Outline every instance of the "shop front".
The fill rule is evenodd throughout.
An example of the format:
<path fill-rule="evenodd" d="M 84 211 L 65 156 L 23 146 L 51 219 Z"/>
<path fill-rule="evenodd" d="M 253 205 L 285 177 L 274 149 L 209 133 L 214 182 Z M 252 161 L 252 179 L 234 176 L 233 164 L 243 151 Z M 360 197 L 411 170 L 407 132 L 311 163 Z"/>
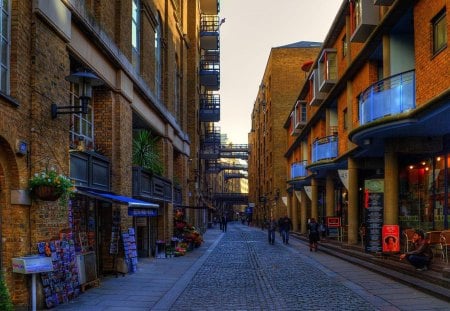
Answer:
<path fill-rule="evenodd" d="M 448 229 L 448 218 L 449 188 L 448 186 L 450 174 L 449 169 L 450 155 L 449 152 L 431 156 L 409 156 L 401 159 L 399 169 L 399 223 L 402 228 L 420 228 L 426 231 L 433 230 L 441 230 Z"/>

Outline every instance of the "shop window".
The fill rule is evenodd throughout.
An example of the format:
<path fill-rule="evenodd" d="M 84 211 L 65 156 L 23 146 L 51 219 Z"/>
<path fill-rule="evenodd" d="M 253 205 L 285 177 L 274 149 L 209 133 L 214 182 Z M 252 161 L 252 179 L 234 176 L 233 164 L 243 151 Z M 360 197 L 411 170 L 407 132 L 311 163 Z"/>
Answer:
<path fill-rule="evenodd" d="M 433 55 L 437 54 L 447 46 L 447 29 L 446 12 L 444 8 L 432 21 L 433 37 Z"/>

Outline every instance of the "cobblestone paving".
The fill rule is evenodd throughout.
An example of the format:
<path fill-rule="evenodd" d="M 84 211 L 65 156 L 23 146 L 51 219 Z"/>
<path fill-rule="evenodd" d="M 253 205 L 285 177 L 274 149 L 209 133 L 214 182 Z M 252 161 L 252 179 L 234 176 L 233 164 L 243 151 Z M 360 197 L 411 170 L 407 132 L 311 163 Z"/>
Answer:
<path fill-rule="evenodd" d="M 210 255 L 183 292 L 174 303 L 171 310 L 377 310 L 374 306 L 315 266 L 313 262 L 300 253 L 279 244 L 269 245 L 264 233 L 253 230 L 245 230 L 245 227 L 233 226 L 225 235 Z"/>

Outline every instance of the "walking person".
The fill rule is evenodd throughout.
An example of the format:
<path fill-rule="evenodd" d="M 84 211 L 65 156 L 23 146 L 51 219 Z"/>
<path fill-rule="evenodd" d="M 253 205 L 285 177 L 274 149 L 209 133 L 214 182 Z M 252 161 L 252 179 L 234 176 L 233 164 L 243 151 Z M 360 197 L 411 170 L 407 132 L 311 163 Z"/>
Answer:
<path fill-rule="evenodd" d="M 227 231 L 227 218 L 224 214 L 221 219 L 221 223 L 222 231 L 225 232 Z"/>
<path fill-rule="evenodd" d="M 316 221 L 315 218 L 311 218 L 309 224 L 308 223 L 309 242 L 310 251 L 312 251 L 314 248 L 314 251 L 317 251 L 318 242 L 319 238 L 319 225 Z"/>
<path fill-rule="evenodd" d="M 293 227 L 291 219 L 286 215 L 283 219 L 282 217 L 281 226 L 281 230 L 283 242 L 285 244 L 289 244 L 289 235 L 290 231 L 292 228 Z"/>
<path fill-rule="evenodd" d="M 269 244 L 274 245 L 275 239 L 275 233 L 277 226 L 277 222 L 273 219 L 275 218 L 271 217 L 267 224 L 268 232 L 268 236 Z"/>

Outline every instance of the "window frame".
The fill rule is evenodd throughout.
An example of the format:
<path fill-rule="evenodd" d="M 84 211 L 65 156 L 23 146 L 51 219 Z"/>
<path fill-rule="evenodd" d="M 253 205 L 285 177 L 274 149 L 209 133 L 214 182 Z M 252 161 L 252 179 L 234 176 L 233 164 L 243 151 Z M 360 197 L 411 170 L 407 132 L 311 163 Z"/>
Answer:
<path fill-rule="evenodd" d="M 155 94 L 157 99 L 161 100 L 162 90 L 162 37 L 161 20 L 158 14 L 157 19 L 157 24 L 155 28 L 155 83 Z"/>
<path fill-rule="evenodd" d="M 140 71 L 140 46 L 141 46 L 140 42 L 141 34 L 140 35 L 141 27 L 141 14 L 140 9 L 141 5 L 140 0 L 132 0 L 132 5 L 131 28 L 131 35 L 132 57 L 132 64 L 134 69 L 138 72 Z M 136 17 L 135 13 L 136 11 Z"/>
<path fill-rule="evenodd" d="M 10 95 L 10 59 L 11 37 L 11 0 L 4 0 L 0 2 L 0 13 L 1 11 L 0 20 L 0 50 L 1 48 L 0 57 L 0 92 L 7 95 Z M 7 28 L 6 33 L 3 32 L 3 28 L 4 24 Z M 3 19 L 5 15 L 7 19 L 6 24 L 4 23 Z M 7 2 L 7 9 L 4 8 L 4 2 Z M 7 59 L 3 63 L 3 55 Z"/>
<path fill-rule="evenodd" d="M 433 56 L 438 54 L 447 47 L 447 42 L 448 38 L 447 27 L 446 19 L 447 19 L 446 13 L 446 9 L 444 8 L 433 18 L 431 22 L 432 38 L 432 54 Z M 439 38 L 443 36 L 444 34 L 444 38 L 443 38 L 441 43 L 438 42 Z M 438 33 L 438 31 L 443 31 L 443 35 L 442 33 Z"/>
<path fill-rule="evenodd" d="M 70 134 L 70 144 L 75 147 L 79 146 L 79 141 L 84 141 L 85 147 L 88 149 L 94 149 L 94 113 L 91 101 L 89 101 L 88 106 L 88 110 L 87 114 L 79 113 L 75 113 L 71 114 Z M 70 106 L 74 106 L 79 105 L 79 85 L 74 83 L 70 83 Z M 79 127 L 76 130 L 75 127 Z"/>

